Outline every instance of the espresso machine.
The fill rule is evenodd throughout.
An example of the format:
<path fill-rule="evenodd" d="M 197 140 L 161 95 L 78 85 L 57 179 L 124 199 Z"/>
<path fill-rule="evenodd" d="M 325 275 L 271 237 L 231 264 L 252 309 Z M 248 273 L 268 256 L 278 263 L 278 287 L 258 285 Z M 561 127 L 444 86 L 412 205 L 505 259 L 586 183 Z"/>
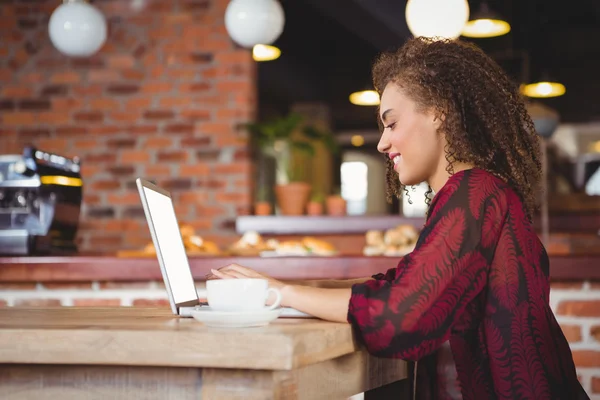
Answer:
<path fill-rule="evenodd" d="M 10 255 L 14 256 L 71 254 L 77 252 L 76 237 L 82 200 L 83 185 L 80 172 L 81 166 L 78 158 L 71 159 L 26 146 L 22 155 L 0 155 L 0 255 Z"/>

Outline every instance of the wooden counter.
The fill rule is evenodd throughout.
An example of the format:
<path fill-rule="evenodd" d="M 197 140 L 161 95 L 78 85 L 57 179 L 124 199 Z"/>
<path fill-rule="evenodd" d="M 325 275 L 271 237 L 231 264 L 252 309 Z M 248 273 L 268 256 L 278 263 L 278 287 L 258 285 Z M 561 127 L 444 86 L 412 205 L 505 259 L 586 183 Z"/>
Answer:
<path fill-rule="evenodd" d="M 7 400 L 19 398 L 54 399 L 123 399 L 127 398 L 160 399 L 311 399 L 341 399 L 395 382 L 403 381 L 387 388 L 399 399 L 405 398 L 407 367 L 404 361 L 375 359 L 357 345 L 350 325 L 311 319 L 279 319 L 265 327 L 237 329 L 210 328 L 190 318 L 178 318 L 166 310 L 123 308 L 70 308 L 0 309 L 0 398 Z M 371 391 L 364 398 L 374 398 Z"/>
<path fill-rule="evenodd" d="M 141 258 L 124 258 L 97 256 L 84 256 L 82 257 L 8 257 L 0 258 L 0 282 L 64 282 L 95 281 L 137 281 L 162 280 L 158 263 L 155 257 Z M 379 257 L 345 256 L 343 257 L 296 257 L 274 258 L 248 257 L 202 257 L 190 258 L 190 266 L 195 280 L 203 280 L 212 268 L 218 268 L 233 263 L 238 263 L 268 274 L 278 279 L 289 280 L 318 279 L 340 279 L 364 277 L 395 267 L 398 261 L 397 257 Z M 558 280 L 600 280 L 600 254 L 598 255 L 554 255 L 550 257 L 551 278 Z"/>

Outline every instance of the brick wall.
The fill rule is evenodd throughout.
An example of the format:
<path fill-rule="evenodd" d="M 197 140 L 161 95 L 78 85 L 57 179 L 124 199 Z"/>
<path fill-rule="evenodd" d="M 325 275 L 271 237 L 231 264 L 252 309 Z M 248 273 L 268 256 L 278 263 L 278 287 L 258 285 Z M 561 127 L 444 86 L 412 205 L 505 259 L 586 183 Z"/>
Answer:
<path fill-rule="evenodd" d="M 82 282 L 80 283 L 44 283 L 0 284 L 0 306 L 137 306 L 141 307 L 150 306 L 169 307 L 163 282 Z M 593 400 L 600 400 L 600 282 L 554 282 L 552 286 L 550 302 L 560 324 L 570 344 L 581 381 Z M 205 286 L 203 282 L 197 283 L 200 295 Z"/>
<path fill-rule="evenodd" d="M 144 176 L 173 191 L 179 219 L 192 224 L 200 234 L 221 243 L 230 243 L 231 222 L 237 214 L 246 214 L 250 206 L 250 163 L 247 151 L 247 135 L 238 128 L 239 123 L 254 119 L 256 111 L 256 67 L 249 51 L 238 49 L 229 38 L 224 26 L 224 14 L 228 0 L 149 0 L 142 2 L 107 0 L 93 2 L 107 17 L 109 30 L 106 44 L 97 55 L 83 59 L 70 59 L 60 54 L 50 43 L 47 31 L 49 15 L 61 3 L 53 0 L 27 1 L 3 1 L 0 14 L 0 154 L 21 153 L 24 144 L 32 143 L 44 150 L 81 158 L 83 163 L 84 203 L 81 221 L 80 246 L 82 251 L 109 252 L 124 248 L 137 248 L 149 242 L 150 238 L 134 183 L 136 176 Z"/>

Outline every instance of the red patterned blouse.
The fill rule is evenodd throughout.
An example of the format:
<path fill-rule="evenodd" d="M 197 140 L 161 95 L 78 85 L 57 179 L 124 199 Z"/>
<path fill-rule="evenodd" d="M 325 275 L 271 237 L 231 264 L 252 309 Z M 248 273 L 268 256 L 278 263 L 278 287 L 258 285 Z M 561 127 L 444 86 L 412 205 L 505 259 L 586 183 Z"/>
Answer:
<path fill-rule="evenodd" d="M 424 379 L 417 374 L 417 397 L 431 399 L 457 398 L 482 400 L 493 399 L 588 399 L 577 378 L 570 348 L 549 305 L 549 258 L 524 211 L 523 202 L 508 184 L 486 171 L 474 169 L 455 173 L 432 200 L 427 220 L 413 252 L 402 258 L 396 268 L 374 276 L 372 280 L 353 286 L 348 317 L 367 349 L 375 356 L 416 361 L 437 355 L 438 367 Z M 440 355 L 449 343 L 449 358 L 444 369 L 439 366 Z"/>

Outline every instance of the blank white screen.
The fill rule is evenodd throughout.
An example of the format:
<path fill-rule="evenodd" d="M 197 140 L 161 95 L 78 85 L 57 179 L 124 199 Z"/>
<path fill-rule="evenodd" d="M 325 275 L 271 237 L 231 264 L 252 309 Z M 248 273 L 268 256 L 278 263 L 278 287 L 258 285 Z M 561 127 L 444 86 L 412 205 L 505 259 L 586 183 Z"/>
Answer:
<path fill-rule="evenodd" d="M 153 224 L 160 251 L 159 257 L 162 257 L 163 262 L 175 303 L 180 303 L 197 299 L 197 294 L 194 282 L 189 266 L 183 242 L 181 236 L 173 205 L 171 199 L 167 196 L 144 187 L 144 190 L 148 204 L 151 220 Z"/>

